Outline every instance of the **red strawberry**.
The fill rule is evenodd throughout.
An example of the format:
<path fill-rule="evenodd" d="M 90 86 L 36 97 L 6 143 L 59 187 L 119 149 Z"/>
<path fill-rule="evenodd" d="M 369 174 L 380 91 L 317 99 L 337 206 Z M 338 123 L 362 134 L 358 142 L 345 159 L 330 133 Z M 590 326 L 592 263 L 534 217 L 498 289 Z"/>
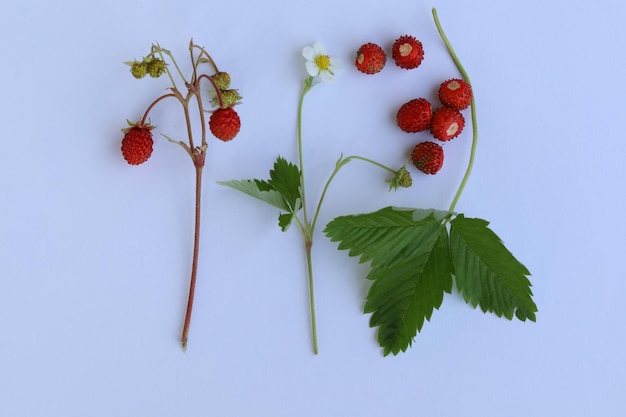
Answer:
<path fill-rule="evenodd" d="M 418 99 L 414 99 L 402 105 L 398 110 L 396 118 L 398 126 L 404 131 L 410 133 L 423 131 L 429 129 L 431 123 L 432 113 L 432 107 L 428 100 L 419 97 Z"/>
<path fill-rule="evenodd" d="M 443 82 L 440 86 L 438 94 L 441 103 L 446 106 L 461 110 L 465 109 L 470 105 L 472 98 L 472 89 L 469 83 L 461 79 L 451 79 Z"/>
<path fill-rule="evenodd" d="M 392 56 L 398 66 L 405 69 L 410 69 L 417 68 L 421 63 L 424 57 L 424 50 L 421 42 L 414 37 L 409 35 L 404 35 L 397 39 L 392 46 Z"/>
<path fill-rule="evenodd" d="M 432 135 L 437 139 L 444 141 L 448 141 L 458 136 L 463 130 L 465 122 L 464 118 L 460 111 L 449 107 L 441 107 L 433 112 L 430 129 Z"/>
<path fill-rule="evenodd" d="M 411 154 L 412 161 L 416 168 L 427 174 L 436 174 L 442 167 L 444 159 L 444 155 L 443 148 L 435 142 L 422 142 L 416 145 Z"/>
<path fill-rule="evenodd" d="M 153 150 L 153 141 L 151 131 L 153 127 L 144 125 L 142 126 L 136 125 L 123 130 L 125 133 L 122 142 L 121 149 L 123 156 L 128 163 L 132 165 L 138 165 L 147 161 L 151 155 Z"/>
<path fill-rule="evenodd" d="M 216 138 L 225 142 L 233 139 L 238 134 L 241 124 L 240 119 L 236 111 L 231 107 L 227 108 L 220 108 L 213 112 L 210 118 L 209 123 L 210 130 Z"/>
<path fill-rule="evenodd" d="M 386 55 L 381 47 L 373 43 L 366 43 L 361 46 L 357 52 L 355 64 L 358 70 L 366 74 L 374 74 L 380 72 L 383 68 L 386 62 Z"/>

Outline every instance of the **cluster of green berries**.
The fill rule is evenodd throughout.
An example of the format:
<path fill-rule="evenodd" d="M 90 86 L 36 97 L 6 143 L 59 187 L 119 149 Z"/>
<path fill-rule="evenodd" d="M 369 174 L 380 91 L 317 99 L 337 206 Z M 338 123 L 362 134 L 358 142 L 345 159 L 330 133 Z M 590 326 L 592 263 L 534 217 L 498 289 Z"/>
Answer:
<path fill-rule="evenodd" d="M 125 63 L 131 67 L 130 71 L 134 78 L 139 79 L 149 75 L 153 78 L 158 78 L 166 72 L 166 63 L 162 59 L 154 57 L 150 57 L 143 58 L 142 62 L 137 60 L 130 62 Z"/>
<path fill-rule="evenodd" d="M 226 72 L 221 71 L 214 74 L 209 77 L 215 87 L 214 96 L 212 99 L 212 105 L 216 107 L 226 108 L 231 107 L 239 103 L 242 99 L 237 90 L 235 89 L 231 89 L 231 76 Z M 219 95 L 218 97 L 217 91 L 219 91 Z M 221 103 L 219 102 L 221 97 Z"/>

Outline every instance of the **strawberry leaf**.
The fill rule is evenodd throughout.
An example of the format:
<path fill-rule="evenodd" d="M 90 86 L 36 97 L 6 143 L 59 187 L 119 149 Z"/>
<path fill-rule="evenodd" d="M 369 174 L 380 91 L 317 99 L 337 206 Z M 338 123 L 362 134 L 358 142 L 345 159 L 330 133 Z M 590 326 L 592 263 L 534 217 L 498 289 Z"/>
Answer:
<path fill-rule="evenodd" d="M 279 156 L 276 161 L 272 170 L 270 170 L 270 179 L 268 183 L 273 189 L 280 193 L 293 212 L 297 211 L 300 207 L 301 195 L 301 174 L 299 169 L 296 165 L 289 162 Z"/>
<path fill-rule="evenodd" d="M 217 182 L 218 184 L 230 187 L 245 193 L 251 196 L 267 203 L 281 210 L 278 221 L 282 231 L 286 231 L 292 220 L 294 215 L 301 207 L 300 170 L 296 165 L 288 162 L 283 158 L 279 156 L 276 161 L 272 170 L 270 170 L 270 180 L 264 180 L 255 179 L 249 180 L 234 180 Z"/>
<path fill-rule="evenodd" d="M 349 250 L 349 256 L 360 256 L 360 263 L 371 261 L 371 270 L 366 278 L 374 281 L 368 293 L 364 313 L 373 313 L 370 320 L 370 327 L 379 327 L 378 340 L 386 356 L 390 353 L 396 354 L 407 349 L 426 320 L 430 320 L 433 310 L 440 308 L 444 292 L 452 292 L 452 268 L 445 220 L 450 218 L 451 213 L 444 211 L 388 207 L 372 213 L 334 218 L 326 227 L 325 233 L 332 241 L 339 242 L 339 249 Z"/>
<path fill-rule="evenodd" d="M 457 288 L 464 298 L 466 302 L 475 307 L 479 305 L 484 312 L 492 312 L 500 317 L 504 316 L 510 320 L 515 316 L 520 320 L 524 321 L 528 319 L 535 322 L 537 309 L 532 299 L 531 284 L 527 277 L 530 273 L 527 268 L 516 259 L 508 250 L 497 235 L 487 227 L 489 223 L 483 219 L 473 218 L 466 218 L 462 215 L 458 215 L 451 223 L 450 230 L 450 244 Z"/>

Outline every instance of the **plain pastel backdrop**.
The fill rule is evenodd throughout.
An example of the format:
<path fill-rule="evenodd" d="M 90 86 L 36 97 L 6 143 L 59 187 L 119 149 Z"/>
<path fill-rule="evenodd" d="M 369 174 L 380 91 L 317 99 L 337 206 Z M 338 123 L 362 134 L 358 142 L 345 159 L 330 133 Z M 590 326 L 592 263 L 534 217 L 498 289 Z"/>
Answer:
<path fill-rule="evenodd" d="M 5 2 L 0 18 L 2 98 L 0 168 L 0 413 L 4 416 L 181 416 L 259 417 L 380 416 L 416 417 L 489 416 L 625 416 L 626 352 L 626 276 L 624 268 L 626 145 L 624 140 L 626 5 L 622 0 L 426 1 L 393 0 L 377 2 L 315 0 L 219 1 L 24 1 Z M 296 106 L 305 72 L 301 49 L 319 40 L 345 64 L 335 83 L 316 86 L 305 101 L 303 126 L 308 194 L 315 201 L 340 154 L 361 154 L 398 167 L 413 144 L 427 136 L 406 134 L 393 125 L 396 107 L 414 97 L 434 98 L 438 82 L 459 75 L 435 29 L 431 13 L 433 6 L 471 78 L 475 91 L 480 135 L 474 170 L 456 209 L 468 216 L 484 218 L 531 272 L 538 322 L 510 322 L 468 307 L 456 293 L 447 296 L 407 352 L 384 358 L 362 309 L 367 288 L 366 269 L 317 230 L 314 255 L 320 354 L 312 355 L 303 246 L 296 227 L 283 234 L 276 225 L 277 210 L 216 183 L 221 180 L 265 177 L 277 154 L 296 161 Z M 207 48 L 244 98 L 238 109 L 243 124 L 239 136 L 229 144 L 211 140 L 205 175 L 201 257 L 195 307 L 188 350 L 183 353 L 178 342 L 186 300 L 193 231 L 193 168 L 183 151 L 157 134 L 152 159 L 137 168 L 126 164 L 118 151 L 125 121 L 138 119 L 148 104 L 168 87 L 167 79 L 133 80 L 123 62 L 144 56 L 154 41 L 171 50 L 185 69 L 189 39 Z M 322 225 L 339 215 L 371 211 L 389 205 L 447 209 L 466 168 L 471 138 L 469 129 L 446 146 L 446 164 L 437 176 L 414 175 L 414 187 L 388 194 L 383 172 L 356 161 L 344 169 L 333 184 L 319 220 Z M 357 46 L 373 41 L 387 48 L 403 33 L 421 39 L 427 55 L 420 69 L 403 71 L 390 62 L 381 73 L 368 78 L 352 66 Z M 183 137 L 185 128 L 178 107 L 165 103 L 150 116 L 159 133 Z"/>

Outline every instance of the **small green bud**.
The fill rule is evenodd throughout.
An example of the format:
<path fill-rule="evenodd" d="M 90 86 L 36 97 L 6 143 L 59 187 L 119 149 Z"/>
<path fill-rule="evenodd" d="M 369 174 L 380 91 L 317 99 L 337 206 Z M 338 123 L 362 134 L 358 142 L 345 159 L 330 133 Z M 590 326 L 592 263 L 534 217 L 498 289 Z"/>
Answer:
<path fill-rule="evenodd" d="M 221 91 L 222 105 L 221 107 L 224 108 L 230 107 L 238 103 L 242 98 L 238 93 L 236 89 L 227 90 Z M 217 107 L 220 106 L 219 99 L 216 93 L 212 100 L 212 104 Z"/>
<path fill-rule="evenodd" d="M 148 66 L 143 62 L 135 61 L 131 64 L 131 68 L 130 71 L 134 78 L 139 79 L 143 78 L 148 72 Z"/>
<path fill-rule="evenodd" d="M 164 74 L 166 70 L 166 63 L 162 60 L 157 58 L 153 58 L 148 62 L 147 66 L 147 70 L 150 76 L 154 78 L 157 78 Z"/>
<path fill-rule="evenodd" d="M 390 184 L 390 190 L 397 190 L 398 187 L 407 188 L 412 187 L 412 177 L 410 173 L 406 168 L 406 164 L 396 171 L 394 177 L 389 180 Z"/>
<path fill-rule="evenodd" d="M 223 90 L 228 90 L 230 86 L 231 80 L 230 75 L 226 72 L 217 72 L 217 73 L 211 76 L 210 77 L 217 87 L 218 89 Z"/>
<path fill-rule="evenodd" d="M 400 171 L 400 173 L 397 182 L 399 186 L 404 188 L 408 188 L 412 186 L 412 178 L 410 172 L 405 168 L 407 167 L 403 167 Z"/>

